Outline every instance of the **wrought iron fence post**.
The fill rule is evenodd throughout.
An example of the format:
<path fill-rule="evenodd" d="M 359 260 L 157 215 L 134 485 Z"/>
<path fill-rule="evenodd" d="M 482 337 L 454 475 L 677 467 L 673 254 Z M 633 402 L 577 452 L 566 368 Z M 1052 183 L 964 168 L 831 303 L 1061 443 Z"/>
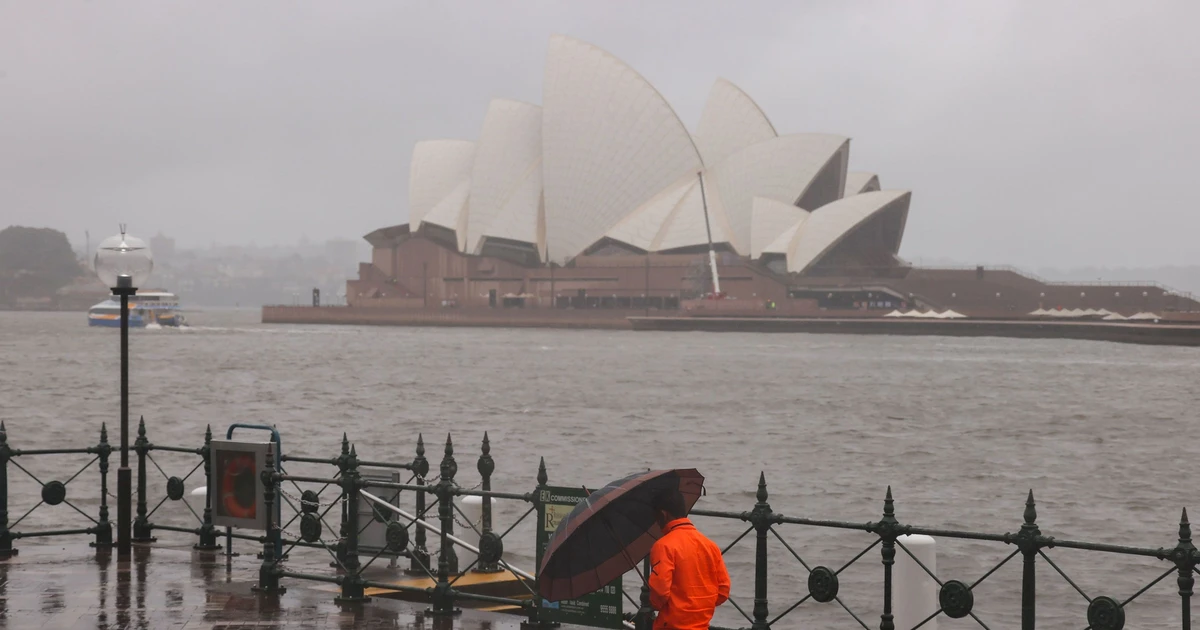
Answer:
<path fill-rule="evenodd" d="M 454 595 L 450 582 L 450 576 L 457 573 L 458 567 L 457 555 L 449 536 L 453 535 L 454 519 L 455 476 L 457 472 L 457 464 L 453 456 L 453 446 L 451 436 L 447 435 L 444 456 L 440 465 L 440 478 L 437 488 L 439 515 L 441 533 L 438 565 L 437 582 L 433 592 L 433 607 L 430 612 L 435 615 L 453 615 L 462 612 L 454 608 Z"/>
<path fill-rule="evenodd" d="M 1181 599 L 1182 630 L 1191 630 L 1190 615 L 1190 602 L 1195 582 L 1194 573 L 1197 563 L 1197 549 L 1191 541 L 1191 529 L 1186 509 L 1183 509 L 1179 526 L 1178 543 L 1172 555 L 1172 559 L 1178 568 L 1178 575 L 1177 582 Z"/>
<path fill-rule="evenodd" d="M 752 630 L 765 630 L 769 628 L 767 540 L 773 517 L 772 509 L 768 502 L 768 494 L 765 473 L 761 472 L 756 495 L 757 502 L 750 516 L 750 520 L 756 531 L 755 581 Z"/>
<path fill-rule="evenodd" d="M 139 417 L 138 435 L 134 443 L 134 449 L 138 458 L 136 518 L 133 524 L 133 534 L 132 541 L 137 542 L 151 542 L 155 540 L 152 536 L 152 527 L 147 516 L 147 480 L 146 461 L 150 443 L 146 436 L 144 417 Z"/>
<path fill-rule="evenodd" d="M 877 533 L 880 537 L 882 542 L 881 547 L 882 563 L 884 567 L 884 594 L 883 611 L 881 618 L 880 630 L 894 630 L 893 601 L 893 566 L 895 562 L 896 552 L 895 548 L 899 525 L 895 515 L 892 490 L 889 484 L 885 498 L 883 516 L 877 527 Z"/>
<path fill-rule="evenodd" d="M 341 486 L 346 499 L 345 503 L 346 507 L 347 521 L 344 551 L 345 558 L 344 565 L 346 574 L 343 578 L 340 596 L 335 599 L 339 603 L 360 603 L 368 600 L 364 595 L 363 579 L 360 574 L 360 567 L 358 546 L 359 526 L 360 476 L 358 470 L 358 460 L 355 446 L 351 446 L 345 464 L 341 479 Z"/>
<path fill-rule="evenodd" d="M 410 553 L 410 573 L 420 575 L 427 575 L 429 568 L 430 559 L 426 544 L 426 529 L 420 524 L 425 521 L 426 499 L 426 490 L 422 489 L 426 485 L 426 477 L 429 472 L 429 463 L 425 456 L 425 447 L 423 441 L 423 436 L 419 433 L 416 450 L 416 455 L 412 464 L 412 469 L 416 476 L 416 485 L 423 487 L 416 492 L 416 516 L 419 522 L 414 524 L 415 532 L 413 548 Z"/>
<path fill-rule="evenodd" d="M 98 458 L 100 477 L 100 494 L 99 519 L 95 527 L 96 536 L 93 546 L 99 550 L 112 548 L 112 524 L 109 520 L 108 493 L 108 481 L 109 459 L 112 448 L 108 441 L 106 423 L 102 423 L 99 442 L 96 451 Z"/>
<path fill-rule="evenodd" d="M 213 551 L 221 548 L 217 541 L 217 532 L 212 520 L 211 495 L 207 493 L 207 489 L 211 488 L 211 444 L 212 436 L 211 425 L 207 425 L 204 440 L 204 444 L 200 451 L 205 477 L 206 496 L 198 543 L 192 549 L 204 551 Z"/>
<path fill-rule="evenodd" d="M 477 468 L 481 476 L 481 489 L 485 494 L 482 498 L 480 537 L 479 549 L 482 554 L 486 546 L 495 541 L 495 536 L 492 531 L 493 522 L 492 505 L 492 500 L 486 493 L 491 491 L 491 476 L 495 469 L 495 463 L 490 454 L 490 442 L 486 430 L 482 444 L 480 457 L 477 464 Z M 495 573 L 503 571 L 498 561 L 482 555 L 475 571 L 481 573 Z"/>
<path fill-rule="evenodd" d="M 280 536 L 280 524 L 274 521 L 274 504 L 276 497 L 278 480 L 274 464 L 274 444 L 268 446 L 264 469 L 259 474 L 264 487 L 264 502 L 266 529 L 258 583 L 252 590 L 266 594 L 282 594 L 287 590 L 280 585 L 280 569 L 276 555 L 276 549 Z"/>
<path fill-rule="evenodd" d="M 12 455 L 12 450 L 8 443 L 6 427 L 0 420 L 0 558 L 8 558 L 18 554 L 18 550 L 14 549 L 12 545 L 12 536 L 8 526 L 8 465 Z"/>
<path fill-rule="evenodd" d="M 349 535 L 348 510 L 347 506 L 348 496 L 343 492 L 341 499 L 340 511 L 339 538 L 335 546 L 335 561 L 330 563 L 330 567 L 346 567 L 349 561 L 346 549 L 346 542 Z M 335 459 L 339 472 L 338 478 L 342 479 L 347 472 L 349 460 L 351 455 L 350 444 L 346 433 L 344 431 L 340 455 Z"/>
<path fill-rule="evenodd" d="M 1031 489 L 1028 495 L 1023 514 L 1023 523 L 1017 536 L 1018 548 L 1023 555 L 1022 600 L 1022 630 L 1034 630 L 1036 623 L 1036 560 L 1040 547 L 1039 540 L 1041 535 L 1040 529 L 1036 523 L 1037 516 L 1035 500 Z"/>

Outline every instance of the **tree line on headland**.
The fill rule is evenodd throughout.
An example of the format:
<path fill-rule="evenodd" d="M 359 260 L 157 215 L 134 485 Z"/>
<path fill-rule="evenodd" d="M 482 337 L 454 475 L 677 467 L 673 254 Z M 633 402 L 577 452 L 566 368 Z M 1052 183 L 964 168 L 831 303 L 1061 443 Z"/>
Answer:
<path fill-rule="evenodd" d="M 0 231 L 0 309 L 27 308 L 57 308 L 60 296 L 58 292 L 87 273 L 86 265 L 78 260 L 65 233 L 54 229 L 10 226 Z"/>

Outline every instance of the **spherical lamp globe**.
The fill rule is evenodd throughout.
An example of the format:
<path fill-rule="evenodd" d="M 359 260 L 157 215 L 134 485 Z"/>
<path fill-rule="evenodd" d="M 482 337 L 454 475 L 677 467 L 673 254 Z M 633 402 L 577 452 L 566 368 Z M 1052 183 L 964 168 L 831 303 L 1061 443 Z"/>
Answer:
<path fill-rule="evenodd" d="M 122 231 L 121 234 L 107 238 L 99 244 L 94 259 L 94 268 L 100 280 L 108 287 L 118 287 L 120 276 L 128 276 L 131 287 L 138 287 L 148 280 L 152 273 L 153 265 L 151 250 L 145 242 Z"/>

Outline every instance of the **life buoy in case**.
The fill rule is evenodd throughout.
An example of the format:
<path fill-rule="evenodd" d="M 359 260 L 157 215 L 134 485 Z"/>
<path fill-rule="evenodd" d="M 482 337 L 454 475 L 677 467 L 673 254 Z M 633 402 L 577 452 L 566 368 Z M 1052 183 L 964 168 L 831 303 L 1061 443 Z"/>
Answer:
<path fill-rule="evenodd" d="M 247 519 L 256 519 L 257 497 L 257 488 L 254 455 L 250 453 L 230 453 L 224 455 L 220 483 L 220 503 L 226 515 L 236 518 Z"/>

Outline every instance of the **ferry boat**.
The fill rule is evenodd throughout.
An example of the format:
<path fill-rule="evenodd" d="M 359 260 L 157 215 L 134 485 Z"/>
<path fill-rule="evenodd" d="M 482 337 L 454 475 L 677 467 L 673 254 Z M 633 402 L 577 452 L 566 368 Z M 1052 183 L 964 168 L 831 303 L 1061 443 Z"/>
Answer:
<path fill-rule="evenodd" d="M 144 327 L 152 325 L 177 327 L 187 324 L 179 308 L 178 298 L 173 293 L 162 291 L 147 291 L 138 293 L 129 299 L 129 327 Z M 121 308 L 119 300 L 114 297 L 110 298 L 91 307 L 88 313 L 89 326 L 120 327 Z"/>

